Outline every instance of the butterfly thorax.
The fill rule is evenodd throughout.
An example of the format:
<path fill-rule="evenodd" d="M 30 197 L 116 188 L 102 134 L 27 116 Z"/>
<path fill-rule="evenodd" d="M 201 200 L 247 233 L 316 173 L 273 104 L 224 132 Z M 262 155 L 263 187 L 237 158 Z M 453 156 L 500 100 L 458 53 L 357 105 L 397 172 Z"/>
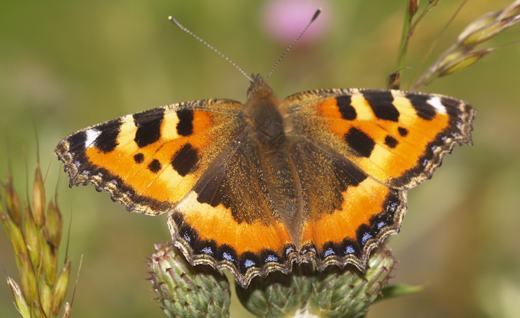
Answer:
<path fill-rule="evenodd" d="M 285 142 L 284 123 L 283 118 L 277 106 L 278 103 L 273 95 L 272 90 L 265 82 L 260 75 L 253 75 L 253 81 L 248 90 L 248 99 L 245 105 L 245 111 L 246 119 L 253 134 L 255 139 L 261 144 L 267 147 L 272 147 L 274 150 L 279 147 Z"/>

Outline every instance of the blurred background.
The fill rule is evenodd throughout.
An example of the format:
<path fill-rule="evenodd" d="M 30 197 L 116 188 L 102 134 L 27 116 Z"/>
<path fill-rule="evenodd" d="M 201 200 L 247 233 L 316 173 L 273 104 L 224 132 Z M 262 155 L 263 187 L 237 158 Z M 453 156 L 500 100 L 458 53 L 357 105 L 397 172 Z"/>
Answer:
<path fill-rule="evenodd" d="M 74 317 L 162 317 L 146 277 L 146 258 L 153 252 L 153 244 L 170 239 L 164 219 L 131 214 L 92 187 L 68 188 L 66 178 L 52 151 L 58 141 L 75 130 L 126 114 L 178 101 L 222 96 L 244 101 L 248 81 L 216 55 L 171 25 L 167 17 L 172 14 L 209 42 L 215 45 L 249 72 L 267 72 L 279 54 L 319 5 L 325 11 L 307 36 L 276 71 L 270 82 L 279 98 L 301 90 L 336 87 L 385 87 L 387 75 L 395 69 L 403 17 L 406 1 L 366 1 L 360 0 L 300 1 L 297 6 L 280 5 L 288 1 L 138 1 L 50 1 L 3 1 L 0 12 L 0 168 L 2 179 L 6 175 L 8 159 L 12 163 L 16 186 L 24 194 L 28 168 L 31 176 L 36 152 L 35 129 L 38 135 L 42 167 L 47 172 L 46 185 L 52 193 L 59 177 L 59 201 L 65 216 L 65 224 L 72 222 L 69 253 L 76 267 L 82 253 L 84 261 L 73 311 Z M 377 303 L 367 317 L 520 317 L 520 142 L 520 85 L 520 28 L 502 34 L 495 42 L 501 49 L 465 71 L 436 81 L 424 90 L 454 96 L 472 103 L 478 111 L 474 133 L 474 146 L 455 149 L 432 180 L 409 192 L 409 208 L 400 235 L 390 238 L 390 245 L 399 262 L 392 281 L 425 286 L 421 293 Z M 471 0 L 442 36 L 441 31 L 458 6 L 459 1 L 442 1 L 422 22 L 412 40 L 403 75 L 403 88 L 407 87 L 456 37 L 468 23 L 488 11 L 501 8 L 512 1 Z M 0 279 L 17 275 L 10 245 L 3 231 L 0 236 Z M 0 283 L 0 318 L 17 316 L 6 284 Z M 236 305 L 231 311 L 237 316 L 248 317 Z M 433 55 L 425 56 L 435 40 Z"/>

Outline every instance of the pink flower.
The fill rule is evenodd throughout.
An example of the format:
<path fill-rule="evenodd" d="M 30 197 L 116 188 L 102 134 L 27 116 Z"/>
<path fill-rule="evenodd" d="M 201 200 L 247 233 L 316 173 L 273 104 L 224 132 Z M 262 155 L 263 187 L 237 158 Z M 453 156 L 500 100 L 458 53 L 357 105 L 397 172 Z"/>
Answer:
<path fill-rule="evenodd" d="M 291 43 L 300 33 L 311 18 L 317 9 L 321 9 L 322 11 L 319 17 L 308 30 L 304 36 L 299 42 L 299 44 L 304 44 L 312 42 L 316 40 L 326 31 L 328 24 L 330 15 L 327 8 L 327 2 L 315 0 L 271 0 L 265 7 L 263 18 L 263 24 L 266 32 L 275 40 L 285 45 Z"/>

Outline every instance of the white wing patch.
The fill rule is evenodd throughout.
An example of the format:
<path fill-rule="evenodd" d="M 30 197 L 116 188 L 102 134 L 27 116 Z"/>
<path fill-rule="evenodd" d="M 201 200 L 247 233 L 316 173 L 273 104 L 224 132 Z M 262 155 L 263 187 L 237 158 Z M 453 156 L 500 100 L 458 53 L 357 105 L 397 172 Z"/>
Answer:
<path fill-rule="evenodd" d="M 89 129 L 86 131 L 85 148 L 87 148 L 94 143 L 97 138 L 101 133 L 101 131 L 94 129 Z"/>
<path fill-rule="evenodd" d="M 428 101 L 429 104 L 436 109 L 437 112 L 441 113 L 446 114 L 447 111 L 445 106 L 442 103 L 441 98 L 437 96 L 432 96 Z"/>

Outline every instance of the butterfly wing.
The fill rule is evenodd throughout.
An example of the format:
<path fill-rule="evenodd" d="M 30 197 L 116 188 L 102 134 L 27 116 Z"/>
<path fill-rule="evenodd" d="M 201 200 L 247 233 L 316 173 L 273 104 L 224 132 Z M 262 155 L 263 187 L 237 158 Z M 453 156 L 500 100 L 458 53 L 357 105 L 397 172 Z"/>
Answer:
<path fill-rule="evenodd" d="M 65 138 L 57 145 L 56 152 L 70 177 L 71 185 L 93 183 L 98 190 L 108 191 L 113 199 L 122 203 L 131 211 L 154 215 L 173 210 L 174 206 L 192 189 L 198 179 L 207 169 L 209 164 L 221 149 L 227 145 L 241 128 L 236 116 L 243 104 L 229 100 L 201 100 L 169 105 L 126 116 L 81 130 Z"/>
<path fill-rule="evenodd" d="M 297 132 L 319 143 L 332 147 L 372 177 L 392 188 L 408 189 L 431 177 L 434 170 L 439 166 L 444 155 L 450 152 L 456 144 L 470 143 L 471 125 L 474 115 L 473 109 L 462 101 L 445 96 L 403 92 L 395 90 L 387 90 L 330 89 L 305 92 L 290 96 L 284 102 L 282 107 L 286 109 Z"/>
<path fill-rule="evenodd" d="M 279 215 L 275 214 L 270 191 L 271 185 L 264 175 L 265 170 L 259 158 L 262 156 L 249 134 L 245 133 L 234 139 L 235 146 L 231 147 L 212 163 L 207 172 L 202 176 L 188 196 L 177 206 L 176 211 L 169 217 L 169 224 L 175 244 L 183 253 L 191 264 L 205 264 L 220 269 L 229 269 L 240 285 L 246 288 L 255 276 L 264 276 L 274 270 L 289 272 L 293 261 L 296 256 L 296 249 L 286 225 Z"/>
<path fill-rule="evenodd" d="M 396 231 L 405 210 L 406 193 L 391 188 L 369 176 L 367 173 L 331 148 L 301 137 L 295 137 L 291 151 L 292 160 L 295 164 L 303 200 L 304 220 L 299 239 L 301 260 L 313 260 L 321 270 L 332 264 L 343 266 L 353 264 L 363 271 L 371 250 L 380 244 L 386 236 Z"/>
<path fill-rule="evenodd" d="M 455 144 L 468 142 L 473 112 L 470 107 L 456 100 L 435 95 L 408 94 L 397 91 L 386 91 L 324 90 L 296 94 L 284 100 L 280 107 L 286 118 L 288 156 L 274 161 L 280 166 L 270 170 L 258 159 L 265 155 L 256 147 L 242 115 L 240 103 L 227 100 L 210 100 L 181 103 L 127 116 L 79 131 L 60 142 L 56 151 L 71 179 L 71 184 L 92 183 L 134 211 L 154 215 L 170 211 L 169 224 L 174 244 L 179 248 L 192 265 L 204 264 L 231 270 L 238 282 L 245 288 L 254 276 L 265 275 L 274 270 L 289 272 L 293 261 L 317 261 L 320 270 L 331 264 L 344 265 L 350 263 L 363 270 L 370 251 L 379 245 L 386 236 L 398 230 L 405 207 L 405 190 L 429 177 L 442 158 Z M 275 187 L 296 203 L 273 199 L 273 180 L 281 181 Z M 288 189 L 284 185 L 287 178 L 276 175 L 281 166 L 281 171 L 290 171 L 292 183 Z M 299 212 L 304 221 L 287 226 L 291 220 L 284 217 Z"/>
<path fill-rule="evenodd" d="M 171 105 L 123 117 L 79 131 L 64 139 L 58 144 L 56 151 L 70 177 L 71 185 L 92 183 L 100 190 L 108 191 L 113 199 L 122 203 L 131 211 L 154 215 L 166 212 L 170 213 L 168 222 L 174 245 L 178 247 L 192 265 L 204 264 L 220 269 L 230 269 L 242 286 L 247 286 L 253 277 L 266 274 L 272 270 L 289 271 L 295 254 L 294 245 L 283 222 L 272 213 L 267 191 L 267 182 L 262 175 L 259 151 L 245 129 L 246 124 L 241 115 L 243 104 L 227 100 L 202 100 Z"/>
<path fill-rule="evenodd" d="M 406 191 L 430 177 L 445 155 L 456 145 L 470 142 L 471 125 L 474 114 L 472 108 L 463 102 L 449 97 L 396 91 L 332 89 L 311 91 L 295 94 L 282 101 L 281 107 L 286 114 L 291 136 L 298 140 L 292 155 L 299 166 L 301 187 L 307 203 L 307 218 L 304 224 L 301 239 L 304 250 L 316 254 L 319 267 L 324 268 L 330 264 L 343 265 L 350 263 L 363 270 L 371 250 L 379 246 L 388 235 L 398 231 L 405 210 L 406 200 Z M 338 194 L 335 198 L 331 193 Z"/>

